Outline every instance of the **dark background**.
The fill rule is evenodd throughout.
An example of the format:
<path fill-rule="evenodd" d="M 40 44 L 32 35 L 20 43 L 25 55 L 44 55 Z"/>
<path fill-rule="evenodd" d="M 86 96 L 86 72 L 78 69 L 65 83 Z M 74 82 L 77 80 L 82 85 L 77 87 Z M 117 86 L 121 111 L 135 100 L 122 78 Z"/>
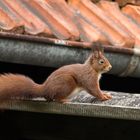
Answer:
<path fill-rule="evenodd" d="M 2 110 L 0 113 L 0 125 L 1 131 L 0 136 L 0 140 L 30 140 L 78 140 L 101 139 L 109 139 L 113 140 L 126 139 L 139 139 L 140 135 L 139 131 L 140 131 L 140 121 L 120 120 L 111 119 L 97 118 L 84 117 L 76 116 L 69 116 L 52 114 L 40 113 L 36 113 L 26 112 Z M 7 73 L 19 73 L 28 76 L 38 83 L 42 83 L 46 79 L 49 74 L 55 70 L 55 68 L 42 67 L 25 65 L 19 64 L 6 63 L 0 62 L 0 74 Z M 139 86 L 140 80 L 136 78 L 121 78 L 116 76 L 104 74 L 101 80 L 101 89 L 107 90 L 128 92 L 135 93 L 140 92 Z"/>

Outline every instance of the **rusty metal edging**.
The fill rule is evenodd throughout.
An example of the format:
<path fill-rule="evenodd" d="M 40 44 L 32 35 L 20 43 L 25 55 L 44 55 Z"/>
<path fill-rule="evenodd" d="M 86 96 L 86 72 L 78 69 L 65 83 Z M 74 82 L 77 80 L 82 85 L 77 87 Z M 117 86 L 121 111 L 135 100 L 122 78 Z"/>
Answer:
<path fill-rule="evenodd" d="M 90 43 L 84 42 L 66 41 L 62 40 L 39 37 L 27 35 L 20 35 L 16 34 L 6 33 L 2 32 L 4 33 L 0 33 L 0 61 L 17 63 L 35 65 L 44 66 L 55 67 L 59 67 L 67 64 L 76 63 L 83 63 L 84 61 L 88 56 L 90 52 Z M 110 46 L 104 46 L 105 48 L 106 55 L 110 61 L 113 67 L 113 69 L 108 73 L 116 75 L 125 76 L 140 77 L 140 65 L 139 61 L 140 53 L 139 49 L 132 49 L 122 48 Z M 81 49 L 84 48 L 86 49 Z"/>

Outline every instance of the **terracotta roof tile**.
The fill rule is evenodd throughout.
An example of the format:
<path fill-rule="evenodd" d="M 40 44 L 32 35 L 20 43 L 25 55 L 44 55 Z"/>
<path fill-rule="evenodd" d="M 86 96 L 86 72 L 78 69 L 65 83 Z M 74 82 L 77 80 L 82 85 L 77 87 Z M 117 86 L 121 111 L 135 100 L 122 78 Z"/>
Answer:
<path fill-rule="evenodd" d="M 128 6 L 123 7 L 122 9 L 123 13 L 124 13 L 128 16 L 132 18 L 134 20 L 139 24 L 140 24 L 140 6 L 126 5 Z"/>
<path fill-rule="evenodd" d="M 11 31 L 16 30 L 18 25 L 15 23 L 16 22 L 12 20 L 9 16 L 10 15 L 8 15 L 0 9 L 0 20 L 1 18 L 0 23 L 0 28 L 5 31 Z M 19 26 L 20 28 L 20 25 Z M 22 31 L 21 32 L 22 34 Z"/>
<path fill-rule="evenodd" d="M 74 21 L 77 26 L 77 29 L 78 27 L 80 33 L 80 37 L 81 41 L 90 42 L 101 42 L 103 44 L 110 44 L 108 40 L 104 34 L 102 34 L 101 30 L 97 27 L 92 24 L 91 22 L 86 20 L 80 13 L 76 13 L 75 19 Z"/>
<path fill-rule="evenodd" d="M 79 32 L 76 26 L 73 21 L 74 15 L 73 11 L 70 8 L 67 3 L 63 0 L 51 1 L 53 0 L 45 0 L 47 5 L 52 6 L 50 7 L 54 10 L 51 12 L 54 12 L 54 16 L 68 31 L 71 35 L 74 40 L 79 40 L 79 36 L 80 36 Z M 40 0 L 41 2 L 43 1 L 41 0 Z"/>
<path fill-rule="evenodd" d="M 121 10 L 116 2 L 104 1 L 101 0 L 99 3 L 92 3 L 100 0 L 67 0 L 68 4 L 65 0 L 2 0 L 0 3 L 0 30 L 8 32 L 12 32 L 17 33 L 34 35 L 60 39 L 71 40 L 75 40 L 83 42 L 91 42 L 98 41 L 104 44 L 110 44 L 114 46 L 128 47 L 129 48 L 134 47 L 134 43 L 136 46 L 140 46 L 140 26 L 137 24 L 140 24 L 140 20 L 138 16 L 140 7 L 132 6 L 128 5 Z M 139 2 L 135 0 L 135 4 Z"/>
<path fill-rule="evenodd" d="M 127 4 L 139 5 L 140 3 L 140 1 L 138 0 L 114 0 L 119 3 L 118 4 L 121 6 L 125 6 Z"/>
<path fill-rule="evenodd" d="M 68 22 L 62 17 L 60 13 L 56 12 L 49 4 L 48 6 L 48 3 L 42 0 L 38 0 L 30 1 L 30 2 L 28 0 L 24 1 L 31 11 L 39 17 L 37 18 L 40 18 L 44 23 L 48 25 L 48 26 L 56 37 L 60 39 L 70 39 L 75 40 L 80 37 L 78 36 L 77 38 L 77 35 L 73 35 L 70 31 L 68 27 L 70 26 Z"/>
<path fill-rule="evenodd" d="M 128 18 L 124 15 L 122 13 L 118 7 L 118 5 L 114 3 L 109 3 L 107 4 L 107 1 L 106 4 L 106 8 L 107 6 L 108 5 L 109 6 L 107 7 L 111 9 L 112 7 L 113 12 L 112 12 L 109 14 L 113 16 L 112 17 L 116 18 L 116 20 L 120 22 L 120 25 L 124 26 L 132 35 L 133 36 L 135 37 L 136 41 L 136 46 L 139 45 L 140 45 L 140 41 L 139 43 L 140 39 L 140 29 L 138 25 L 134 23 L 131 19 Z"/>
<path fill-rule="evenodd" d="M 25 29 L 25 32 L 28 34 L 36 35 L 42 33 L 42 32 L 48 36 L 52 36 L 51 30 L 38 18 L 34 15 L 23 5 L 23 1 L 17 0 L 19 1 L 15 0 L 10 1 L 8 0 L 4 0 L 0 2 L 4 4 L 3 5 L 9 9 L 8 11 L 2 7 L 1 7 L 3 11 L 7 13 L 11 18 L 12 20 L 16 22 L 17 25 L 24 25 Z"/>
<path fill-rule="evenodd" d="M 126 37 L 123 39 L 127 39 L 124 41 L 126 41 L 126 45 L 127 47 L 131 47 L 134 46 L 135 42 L 135 36 L 129 31 L 129 27 L 128 29 L 125 25 L 124 27 L 125 24 L 126 23 L 126 24 L 130 24 L 127 22 L 126 22 L 124 23 L 125 20 L 124 18 L 127 18 L 125 17 L 124 16 L 120 10 L 120 9 L 117 3 L 116 2 L 100 1 L 98 4 L 99 7 L 106 13 L 108 17 L 110 17 L 119 28 L 120 29 L 119 32 L 124 36 Z M 121 21 L 124 20 L 123 22 Z"/>
<path fill-rule="evenodd" d="M 16 32 L 17 30 L 17 33 L 23 33 L 24 30 L 23 27 L 24 26 L 21 22 L 17 23 L 14 17 L 15 17 L 14 15 L 9 8 L 9 7 L 4 4 L 4 1 L 0 1 L 0 29 L 6 31 L 13 31 L 11 32 L 15 31 Z"/>
<path fill-rule="evenodd" d="M 82 15 L 94 24 L 99 28 L 100 28 L 105 35 L 108 39 L 111 44 L 115 46 L 117 46 L 128 47 L 127 40 L 128 39 L 123 30 L 116 25 L 112 19 L 108 16 L 107 15 L 103 10 L 89 0 L 76 0 L 78 1 L 73 0 L 69 0 L 69 4 L 75 8 L 75 9 L 80 11 Z M 132 47 L 131 45 L 128 46 Z"/>

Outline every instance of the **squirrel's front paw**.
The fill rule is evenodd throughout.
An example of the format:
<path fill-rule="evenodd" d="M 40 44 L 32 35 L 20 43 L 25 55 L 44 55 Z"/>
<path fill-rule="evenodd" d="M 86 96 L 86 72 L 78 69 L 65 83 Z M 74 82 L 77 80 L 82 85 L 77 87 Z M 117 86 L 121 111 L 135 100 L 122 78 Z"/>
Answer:
<path fill-rule="evenodd" d="M 103 101 L 107 100 L 112 99 L 112 96 L 106 93 L 102 93 L 102 96 L 100 100 Z"/>
<path fill-rule="evenodd" d="M 108 99 L 112 99 L 112 96 L 106 93 L 104 93 L 102 94 L 108 98 Z"/>

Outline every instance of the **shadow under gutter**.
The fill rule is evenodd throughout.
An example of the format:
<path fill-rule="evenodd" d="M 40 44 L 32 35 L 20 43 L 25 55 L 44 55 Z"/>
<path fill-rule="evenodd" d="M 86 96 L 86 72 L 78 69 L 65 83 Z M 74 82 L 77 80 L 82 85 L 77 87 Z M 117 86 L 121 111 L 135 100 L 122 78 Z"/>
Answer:
<path fill-rule="evenodd" d="M 9 33 L 0 33 L 0 61 L 24 64 L 36 65 L 40 66 L 55 67 L 59 67 L 67 64 L 78 63 L 83 63 L 85 59 L 89 56 L 90 50 L 90 43 L 67 41 L 55 39 L 51 39 L 42 37 L 31 36 L 27 35 L 17 35 Z M 104 46 L 105 50 L 105 54 L 111 63 L 113 67 L 111 71 L 108 73 L 121 76 L 123 76 L 140 77 L 140 53 L 139 49 L 130 49 L 115 47 L 108 46 Z"/>

